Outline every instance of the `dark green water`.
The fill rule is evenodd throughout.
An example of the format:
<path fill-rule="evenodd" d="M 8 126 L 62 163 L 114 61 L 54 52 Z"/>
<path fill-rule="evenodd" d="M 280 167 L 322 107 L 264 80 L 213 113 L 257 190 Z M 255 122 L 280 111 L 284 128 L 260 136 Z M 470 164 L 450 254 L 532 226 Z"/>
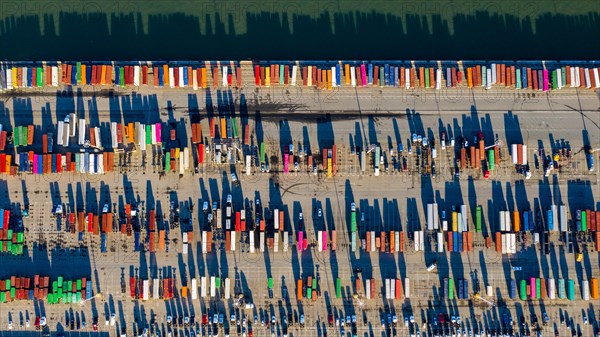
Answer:
<path fill-rule="evenodd" d="M 36 0 L 27 1 L 7 0 L 0 3 L 0 60 L 169 60 L 318 59 L 322 60 L 341 59 L 413 59 L 430 60 L 449 59 L 526 60 L 531 59 L 600 60 L 600 1 L 501 1 L 495 2 L 451 1 L 281 1 L 170 1 L 58 1 Z"/>

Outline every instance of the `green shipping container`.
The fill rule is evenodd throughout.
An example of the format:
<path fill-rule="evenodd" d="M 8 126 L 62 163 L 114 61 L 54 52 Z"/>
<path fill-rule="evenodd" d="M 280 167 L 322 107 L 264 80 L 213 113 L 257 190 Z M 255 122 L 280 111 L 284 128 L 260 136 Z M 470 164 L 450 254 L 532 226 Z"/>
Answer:
<path fill-rule="evenodd" d="M 561 80 L 562 83 L 561 83 L 563 87 L 566 86 L 566 67 L 562 67 L 561 70 L 561 75 L 562 73 Z"/>
<path fill-rule="evenodd" d="M 356 212 L 351 212 L 351 232 L 355 232 L 357 231 L 356 216 Z"/>
<path fill-rule="evenodd" d="M 481 232 L 482 230 L 482 208 L 481 206 L 477 206 L 476 211 L 476 230 L 477 232 Z"/>
<path fill-rule="evenodd" d="M 42 87 L 43 85 L 43 68 L 41 67 L 37 67 L 36 71 L 37 75 L 37 84 L 36 82 L 37 87 Z"/>
<path fill-rule="evenodd" d="M 12 252 L 12 242 L 10 241 L 6 241 L 6 249 L 8 252 Z"/>
<path fill-rule="evenodd" d="M 425 87 L 428 88 L 430 87 L 429 69 L 430 68 L 426 68 L 425 71 Z"/>
<path fill-rule="evenodd" d="M 4 251 L 4 241 L 0 241 L 0 252 Z"/>
<path fill-rule="evenodd" d="M 67 291 L 71 291 L 72 289 L 72 281 L 68 280 L 70 281 L 67 281 L 66 289 Z"/>
<path fill-rule="evenodd" d="M 494 149 L 490 149 L 489 151 L 488 149 L 488 154 L 489 170 L 492 171 L 495 169 L 495 154 Z"/>
<path fill-rule="evenodd" d="M 582 210 L 581 213 L 581 231 L 586 232 L 587 230 L 587 215 L 585 210 Z"/>
<path fill-rule="evenodd" d="M 72 303 L 76 303 L 78 302 L 77 299 L 77 294 L 79 293 L 72 293 L 71 296 L 71 301 Z"/>
<path fill-rule="evenodd" d="M 152 130 L 151 125 L 146 125 L 146 144 L 148 145 L 152 144 Z"/>
<path fill-rule="evenodd" d="M 268 281 L 268 287 L 269 289 L 273 289 L 273 278 L 269 278 Z"/>
<path fill-rule="evenodd" d="M 81 84 L 82 77 L 81 62 L 77 62 L 76 65 L 76 72 L 77 72 L 76 76 L 77 84 Z"/>
<path fill-rule="evenodd" d="M 238 138 L 238 132 L 237 121 L 235 117 L 233 117 L 232 120 L 232 124 L 233 136 L 234 138 Z"/>
<path fill-rule="evenodd" d="M 342 279 L 338 278 L 336 280 L 336 298 L 341 298 L 341 280 Z"/>
<path fill-rule="evenodd" d="M 28 130 L 27 126 L 24 126 L 20 129 L 22 130 L 21 141 L 21 145 L 23 146 L 27 146 L 28 138 Z"/>
<path fill-rule="evenodd" d="M 525 301 L 527 299 L 527 295 L 526 288 L 527 287 L 526 280 L 521 280 L 520 283 L 520 296 L 521 300 Z"/>
<path fill-rule="evenodd" d="M 0 303 L 5 303 L 6 301 L 6 297 L 4 292 L 0 292 Z"/>
<path fill-rule="evenodd" d="M 569 278 L 567 285 L 568 285 L 567 294 L 567 298 L 572 301 L 575 300 L 575 285 L 574 280 L 570 279 Z"/>
<path fill-rule="evenodd" d="M 11 229 L 10 228 L 7 232 L 7 240 L 12 240 L 13 234 L 13 230 Z"/>
<path fill-rule="evenodd" d="M 58 283 L 57 281 L 53 281 L 52 284 L 52 292 L 55 293 L 57 292 L 58 287 Z"/>
<path fill-rule="evenodd" d="M 166 172 L 170 172 L 171 170 L 171 156 L 169 151 L 166 152 L 165 161 L 165 170 Z"/>
<path fill-rule="evenodd" d="M 54 297 L 52 293 L 49 293 L 47 296 L 47 302 L 50 304 L 52 304 L 54 300 Z"/>
<path fill-rule="evenodd" d="M 15 145 L 16 146 L 20 146 L 20 140 L 21 126 L 18 126 L 18 127 L 14 129 L 13 134 L 13 141 Z"/>
<path fill-rule="evenodd" d="M 215 285 L 218 290 L 221 286 L 221 281 L 220 277 L 216 277 L 215 280 Z"/>
<path fill-rule="evenodd" d="M 541 298 L 541 280 L 540 278 L 536 278 L 536 298 L 539 299 Z"/>
<path fill-rule="evenodd" d="M 316 278 L 313 278 L 312 281 L 312 288 L 313 290 L 317 290 L 317 282 Z"/>
<path fill-rule="evenodd" d="M 521 78 L 522 80 L 521 73 L 521 69 L 516 69 L 516 88 L 518 89 L 522 89 L 522 85 Z"/>
<path fill-rule="evenodd" d="M 63 282 L 63 278 L 62 276 L 58 276 L 57 280 L 59 288 L 60 287 L 62 287 Z"/>
<path fill-rule="evenodd" d="M 123 65 L 122 67 L 121 65 L 119 75 L 120 86 L 123 87 L 125 86 L 124 69 Z"/>
<path fill-rule="evenodd" d="M 307 288 L 306 293 L 306 298 L 311 299 L 312 297 L 312 288 L 308 287 L 310 288 Z"/>
<path fill-rule="evenodd" d="M 11 297 L 12 298 L 14 299 L 16 296 L 16 288 L 12 287 L 11 287 L 10 291 Z"/>
<path fill-rule="evenodd" d="M 82 284 L 82 280 L 80 279 L 78 279 L 76 285 L 76 287 L 77 291 L 81 291 Z"/>
<path fill-rule="evenodd" d="M 449 278 L 448 281 L 448 299 L 453 300 L 454 298 L 454 283 L 453 278 Z"/>
<path fill-rule="evenodd" d="M 265 145 L 266 144 L 262 143 L 260 145 L 260 151 L 259 155 L 260 159 L 260 162 L 265 162 Z"/>
<path fill-rule="evenodd" d="M 78 292 L 76 294 L 76 301 L 78 304 L 81 300 L 81 294 L 82 293 Z"/>
<path fill-rule="evenodd" d="M 17 233 L 17 242 L 19 243 L 23 243 L 24 241 L 24 233 L 20 232 L 21 233 Z"/>

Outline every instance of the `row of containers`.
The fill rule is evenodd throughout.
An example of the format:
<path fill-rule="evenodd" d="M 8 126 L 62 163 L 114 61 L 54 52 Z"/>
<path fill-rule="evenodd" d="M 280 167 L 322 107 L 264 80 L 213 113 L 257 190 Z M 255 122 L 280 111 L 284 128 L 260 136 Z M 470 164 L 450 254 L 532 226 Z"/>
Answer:
<path fill-rule="evenodd" d="M 354 289 L 357 295 L 363 298 L 370 299 L 378 299 L 378 287 L 381 287 L 382 297 L 388 300 L 400 300 L 404 298 L 410 298 L 410 278 L 404 278 L 404 280 L 397 278 L 385 278 L 380 285 L 374 278 L 362 280 L 359 276 L 354 278 L 355 285 Z M 337 281 L 337 285 L 341 283 L 341 281 Z M 336 293 L 337 291 L 338 286 L 336 286 Z"/>
<path fill-rule="evenodd" d="M 455 298 L 461 300 L 466 300 L 470 299 L 469 293 L 468 280 L 466 279 L 457 279 L 456 281 L 452 278 L 443 278 L 443 284 L 442 291 L 443 297 L 449 300 L 454 300 Z"/>
<path fill-rule="evenodd" d="M 561 278 L 557 280 L 551 278 L 547 279 L 541 278 L 531 277 L 527 279 L 523 279 L 518 282 L 518 289 L 516 280 L 511 280 L 510 295 L 512 299 L 519 299 L 524 301 L 529 300 L 538 300 L 551 299 L 549 300 L 561 299 L 576 300 L 576 285 L 575 280 L 571 279 L 566 280 Z M 589 302 L 590 298 L 595 300 L 599 299 L 599 282 L 597 277 L 594 277 L 589 280 L 582 280 L 580 290 L 581 299 Z"/>
<path fill-rule="evenodd" d="M 496 164 L 499 164 L 501 159 L 501 151 L 498 146 L 494 145 L 486 147 L 483 139 L 480 138 L 477 145 L 472 145 L 468 148 L 462 147 L 460 148 L 459 161 L 461 170 L 468 168 L 477 169 L 481 168 L 482 162 L 487 159 L 486 166 L 487 170 L 491 171 L 495 170 Z"/>
<path fill-rule="evenodd" d="M 67 280 L 59 275 L 56 280 L 51 281 L 49 276 L 34 275 L 32 283 L 31 277 L 27 277 L 11 276 L 10 278 L 0 279 L 0 303 L 9 302 L 15 300 L 33 300 L 35 299 L 42 300 L 46 299 L 48 304 L 67 303 L 77 303 L 92 298 L 92 281 L 88 278 L 82 278 L 71 280 Z"/>
<path fill-rule="evenodd" d="M 331 90 L 336 87 L 345 86 L 358 87 L 377 86 L 381 87 L 422 88 L 436 89 L 466 86 L 470 88 L 479 87 L 490 89 L 495 86 L 500 87 L 545 91 L 560 89 L 564 87 L 600 88 L 599 69 L 595 63 L 587 67 L 579 66 L 549 64 L 533 66 L 512 65 L 504 63 L 474 64 L 466 64 L 462 67 L 455 63 L 432 64 L 425 66 L 409 63 L 376 64 L 372 63 L 340 63 L 320 65 L 254 64 L 254 75 L 255 85 L 267 87 L 289 85 L 299 85 Z"/>
<path fill-rule="evenodd" d="M 18 153 L 18 166 L 14 166 L 22 173 L 28 173 L 36 175 L 51 174 L 56 174 L 68 172 L 74 172 L 84 174 L 104 174 L 108 172 L 113 172 L 115 167 L 114 156 L 115 152 L 75 152 L 77 153 L 68 152 L 63 154 L 59 153 L 51 154 L 37 154 L 32 151 Z M 10 155 L 0 154 L 0 162 L 4 156 L 7 162 L 11 160 Z"/>
<path fill-rule="evenodd" d="M 24 246 L 24 228 L 20 222 L 19 219 L 11 218 L 11 211 L 9 210 L 0 209 L 0 253 L 9 253 L 13 255 L 22 255 Z"/>
<path fill-rule="evenodd" d="M 129 284 L 130 288 L 130 297 L 133 299 L 139 299 L 143 300 L 156 299 L 168 300 L 173 298 L 175 289 L 174 282 L 175 282 L 174 278 L 170 277 L 147 279 L 140 278 L 135 276 L 131 276 Z M 187 294 L 183 294 L 183 289 L 186 287 L 182 287 L 182 293 L 185 298 Z"/>
<path fill-rule="evenodd" d="M 301 300 L 305 299 L 315 301 L 320 297 L 320 292 L 319 283 L 317 278 L 312 276 L 306 276 L 308 277 L 297 279 L 297 299 Z M 341 298 L 341 280 L 337 279 L 336 282 L 336 298 L 339 292 Z"/>
<path fill-rule="evenodd" d="M 256 62 L 252 63 L 236 62 L 173 62 L 168 64 L 147 62 L 117 62 L 95 63 L 76 62 L 0 63 L 0 90 L 10 90 L 21 88 L 57 87 L 61 85 L 76 86 L 90 85 L 95 86 L 133 87 L 144 86 L 199 89 L 209 87 L 241 87 L 245 84 L 242 79 L 243 67 L 253 68 L 254 85 L 263 87 L 280 86 L 305 86 L 331 90 L 339 86 L 358 87 L 376 86 L 380 87 L 421 88 L 438 89 L 465 86 L 469 88 L 482 87 L 488 89 L 499 87 L 545 91 L 560 89 L 564 87 L 594 89 L 600 87 L 599 68 L 596 62 L 429 62 L 340 62 Z"/>

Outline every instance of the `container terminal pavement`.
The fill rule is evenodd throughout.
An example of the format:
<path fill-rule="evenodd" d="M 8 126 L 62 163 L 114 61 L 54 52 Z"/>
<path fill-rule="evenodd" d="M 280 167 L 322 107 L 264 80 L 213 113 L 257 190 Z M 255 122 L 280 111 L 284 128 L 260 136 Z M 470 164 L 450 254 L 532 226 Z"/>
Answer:
<path fill-rule="evenodd" d="M 550 69 L 542 74 L 541 86 L 506 79 L 490 85 L 493 66 L 457 64 L 455 70 L 430 65 L 427 72 L 413 65 L 403 82 L 397 65 L 354 65 L 349 77 L 344 63 L 315 71 L 305 64 L 273 66 L 246 64 L 231 68 L 199 67 L 191 86 L 174 66 L 162 72 L 162 85 L 155 85 L 154 66 L 148 66 L 144 85 L 144 65 L 96 70 L 104 84 L 88 85 L 84 64 L 42 65 L 42 78 L 51 80 L 37 87 L 39 70 L 21 70 L 21 79 L 2 84 L 0 124 L 1 202 L 0 221 L 0 335 L 12 336 L 42 334 L 132 336 L 145 335 L 290 336 L 504 335 L 597 335 L 600 208 L 598 197 L 599 104 L 593 67 L 587 65 L 575 88 L 576 71 Z"/>

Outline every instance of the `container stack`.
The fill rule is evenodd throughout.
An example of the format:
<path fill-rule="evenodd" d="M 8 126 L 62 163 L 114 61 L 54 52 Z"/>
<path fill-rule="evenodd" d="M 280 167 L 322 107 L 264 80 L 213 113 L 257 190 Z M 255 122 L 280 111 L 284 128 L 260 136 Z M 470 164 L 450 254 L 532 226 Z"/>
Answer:
<path fill-rule="evenodd" d="M 451 221 L 450 225 L 444 218 L 442 221 L 442 229 L 447 232 L 447 247 L 449 252 L 459 253 L 472 251 L 473 247 L 472 238 L 472 233 L 469 229 L 468 222 L 468 215 L 466 205 L 461 205 L 458 209 L 454 209 L 451 213 Z"/>
<path fill-rule="evenodd" d="M 303 278 L 297 280 L 297 299 L 299 300 L 306 299 L 310 299 L 316 301 L 319 296 L 320 290 L 318 284 L 317 278 L 310 276 Z"/>
<path fill-rule="evenodd" d="M 0 253 L 9 253 L 13 255 L 23 255 L 24 241 L 24 227 L 18 223 L 15 219 L 11 219 L 11 211 L 9 210 L 0 209 Z"/>
<path fill-rule="evenodd" d="M 385 298 L 389 300 L 400 300 L 402 299 L 403 291 L 401 280 L 397 278 L 395 279 L 386 278 L 385 281 Z"/>
<path fill-rule="evenodd" d="M 520 223 L 520 217 L 519 212 L 499 211 L 499 231 L 496 232 L 496 252 L 502 254 L 516 254 L 516 232 L 519 232 L 521 230 Z"/>
<path fill-rule="evenodd" d="M 48 304 L 52 304 L 63 303 L 67 304 L 72 303 L 77 303 L 88 298 L 87 296 L 91 291 L 91 281 L 87 281 L 87 278 L 83 278 L 74 280 L 66 280 L 61 276 L 59 276 L 56 281 L 52 281 L 52 292 L 48 293 L 47 298 Z M 88 291 L 88 286 L 90 287 Z"/>

